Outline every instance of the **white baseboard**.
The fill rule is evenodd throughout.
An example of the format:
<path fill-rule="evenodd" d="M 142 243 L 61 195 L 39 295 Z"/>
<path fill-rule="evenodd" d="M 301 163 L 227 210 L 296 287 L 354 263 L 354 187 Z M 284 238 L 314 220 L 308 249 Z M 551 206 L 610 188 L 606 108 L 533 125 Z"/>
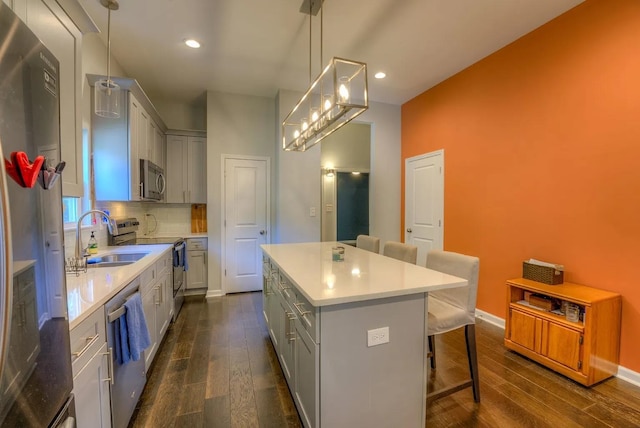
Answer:
<path fill-rule="evenodd" d="M 618 366 L 618 374 L 615 376 L 620 379 L 635 385 L 636 386 L 640 387 L 640 373 L 631 370 L 621 366 Z"/>
<path fill-rule="evenodd" d="M 478 318 L 503 329 L 505 328 L 505 320 L 489 313 L 478 309 L 476 309 L 476 313 L 475 314 L 476 318 Z"/>
<path fill-rule="evenodd" d="M 631 370 L 622 366 L 618 366 L 618 372 L 616 377 L 632 384 L 640 387 L 640 373 Z M 505 320 L 482 310 L 476 309 L 476 317 L 503 329 L 505 328 Z"/>
<path fill-rule="evenodd" d="M 207 290 L 206 296 L 204 296 L 208 299 L 211 298 L 224 296 L 226 294 L 221 290 Z"/>

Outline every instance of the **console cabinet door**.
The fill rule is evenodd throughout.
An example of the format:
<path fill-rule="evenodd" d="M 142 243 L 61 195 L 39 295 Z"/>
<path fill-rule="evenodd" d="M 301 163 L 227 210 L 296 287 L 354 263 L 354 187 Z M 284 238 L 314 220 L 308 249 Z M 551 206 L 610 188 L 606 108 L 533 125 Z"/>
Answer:
<path fill-rule="evenodd" d="M 547 351 L 546 356 L 551 359 L 572 369 L 578 371 L 581 367 L 580 363 L 581 359 L 581 334 L 578 332 L 555 323 L 549 322 L 548 325 L 546 339 Z"/>
<path fill-rule="evenodd" d="M 516 310 L 511 310 L 510 333 L 510 337 L 512 341 L 531 350 L 535 350 L 535 331 L 536 319 L 535 317 Z"/>

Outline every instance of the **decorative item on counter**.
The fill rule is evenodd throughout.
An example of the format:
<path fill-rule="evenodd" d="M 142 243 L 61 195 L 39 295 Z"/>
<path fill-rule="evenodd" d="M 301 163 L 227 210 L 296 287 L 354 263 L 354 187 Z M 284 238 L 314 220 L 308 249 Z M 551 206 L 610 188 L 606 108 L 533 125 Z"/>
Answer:
<path fill-rule="evenodd" d="M 96 239 L 94 235 L 94 231 L 91 231 L 91 236 L 88 242 L 88 254 L 93 255 L 97 254 L 98 250 L 98 244 Z"/>
<path fill-rule="evenodd" d="M 70 257 L 65 259 L 65 273 L 74 273 L 77 277 L 81 273 L 87 273 L 87 257 Z"/>
<path fill-rule="evenodd" d="M 37 156 L 32 163 L 25 152 L 19 151 L 21 152 L 12 152 L 10 156 L 11 160 L 4 159 L 5 164 L 5 168 L 8 174 L 16 183 L 25 188 L 32 188 L 35 184 L 45 160 L 44 156 Z"/>
<path fill-rule="evenodd" d="M 523 262 L 523 278 L 551 285 L 563 284 L 564 280 L 564 266 L 559 264 L 555 264 L 532 259 Z"/>
<path fill-rule="evenodd" d="M 203 233 L 207 232 L 207 208 L 206 204 L 191 204 L 191 233 Z"/>
<path fill-rule="evenodd" d="M 345 248 L 341 246 L 336 246 L 338 247 L 332 247 L 332 261 L 336 261 L 340 262 L 344 261 L 344 256 Z"/>

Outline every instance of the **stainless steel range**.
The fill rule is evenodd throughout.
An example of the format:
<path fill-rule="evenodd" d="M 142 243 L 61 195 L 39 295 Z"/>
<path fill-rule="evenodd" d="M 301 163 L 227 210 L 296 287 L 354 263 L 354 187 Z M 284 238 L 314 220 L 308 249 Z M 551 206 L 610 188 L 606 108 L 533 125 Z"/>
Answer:
<path fill-rule="evenodd" d="M 185 283 L 184 278 L 186 251 L 186 244 L 184 238 L 180 237 L 138 237 L 136 233 L 139 227 L 139 221 L 134 217 L 130 218 L 115 220 L 117 227 L 113 230 L 117 230 L 117 234 L 113 235 L 109 234 L 108 244 L 113 246 L 134 245 L 173 244 L 173 288 L 174 310 L 173 321 L 175 321 L 184 301 L 184 297 Z"/>

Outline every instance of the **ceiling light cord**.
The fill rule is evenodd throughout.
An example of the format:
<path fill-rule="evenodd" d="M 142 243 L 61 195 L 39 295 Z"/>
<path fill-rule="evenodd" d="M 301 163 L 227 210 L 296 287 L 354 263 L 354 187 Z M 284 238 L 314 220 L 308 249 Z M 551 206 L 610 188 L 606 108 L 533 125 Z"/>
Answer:
<path fill-rule="evenodd" d="M 108 18 L 107 39 L 107 82 L 109 86 L 111 82 L 110 63 L 110 55 L 111 43 L 110 39 L 111 17 L 111 9 L 112 8 L 108 7 Z"/>
<path fill-rule="evenodd" d="M 312 80 L 312 9 L 313 3 L 311 0 L 309 3 L 309 84 L 311 84 Z"/>
<path fill-rule="evenodd" d="M 323 8 L 324 4 L 321 4 L 320 11 L 320 65 L 320 71 L 324 65 L 323 58 Z M 324 0 L 319 0 L 322 1 Z"/>

